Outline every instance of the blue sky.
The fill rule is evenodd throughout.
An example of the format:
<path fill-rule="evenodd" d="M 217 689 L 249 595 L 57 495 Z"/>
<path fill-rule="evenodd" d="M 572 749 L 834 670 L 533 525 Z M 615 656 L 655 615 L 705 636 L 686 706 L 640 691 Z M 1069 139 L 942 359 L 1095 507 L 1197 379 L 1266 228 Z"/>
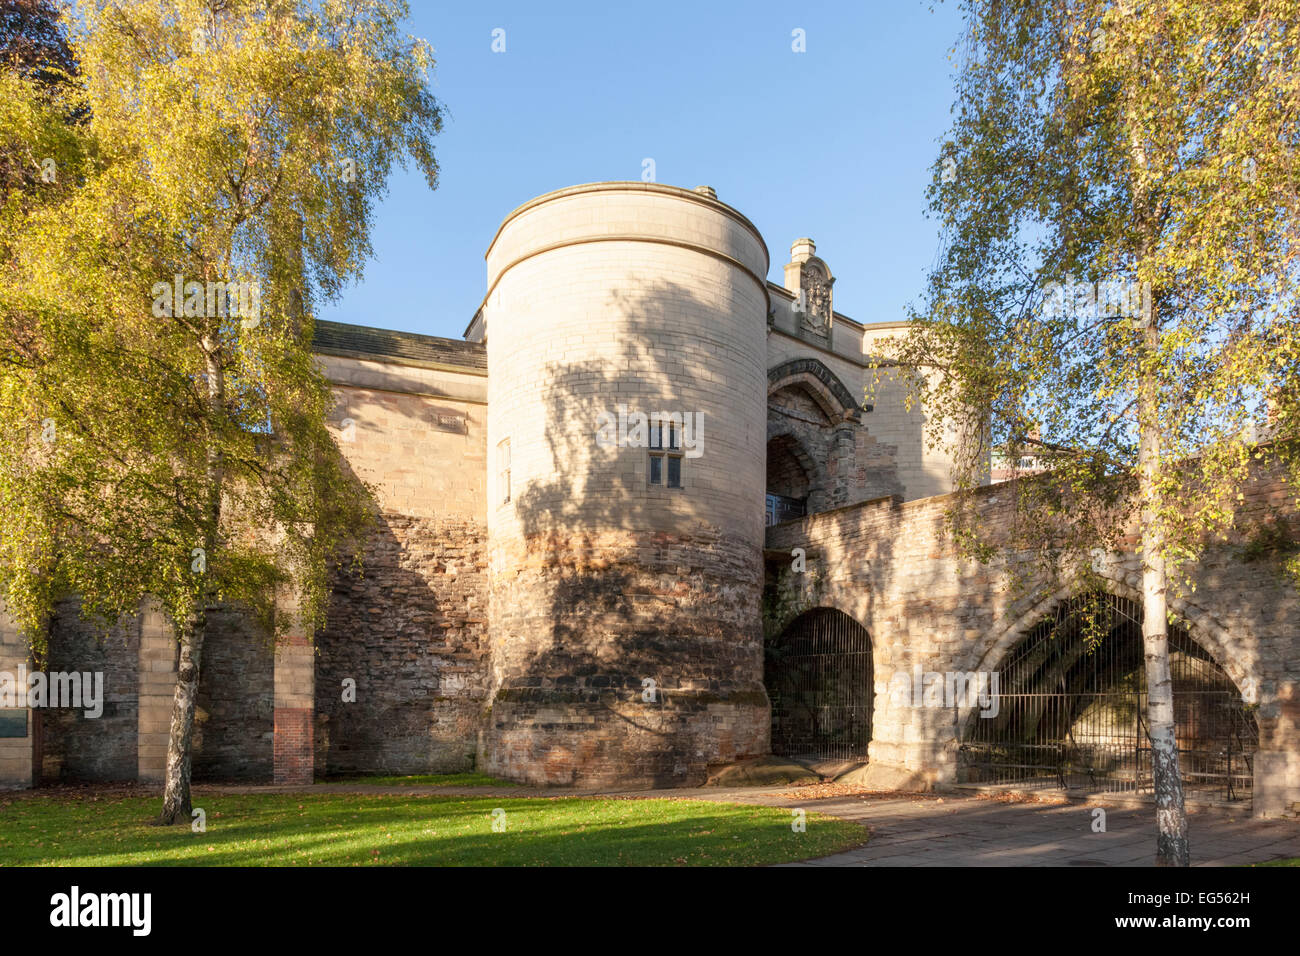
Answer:
<path fill-rule="evenodd" d="M 643 158 L 654 158 L 658 182 L 688 187 L 706 184 L 753 221 L 768 242 L 777 283 L 795 237 L 810 236 L 836 276 L 835 309 L 863 322 L 898 320 L 919 295 L 938 244 L 937 223 L 926 217 L 924 191 L 950 118 L 954 65 L 948 56 L 962 29 L 956 3 L 898 0 L 794 5 L 774 2 L 546 4 L 448 4 L 413 0 L 410 32 L 431 42 L 437 55 L 433 92 L 448 110 L 444 131 L 434 142 L 441 169 L 439 188 L 431 193 L 415 171 L 396 170 L 373 223 L 374 254 L 362 281 L 319 311 L 320 318 L 460 338 L 486 290 L 485 250 L 505 214 L 536 195 L 574 184 L 603 180 L 640 180 Z M 505 30 L 505 53 L 492 53 L 492 32 Z M 806 53 L 792 52 L 793 30 L 805 31 Z"/>

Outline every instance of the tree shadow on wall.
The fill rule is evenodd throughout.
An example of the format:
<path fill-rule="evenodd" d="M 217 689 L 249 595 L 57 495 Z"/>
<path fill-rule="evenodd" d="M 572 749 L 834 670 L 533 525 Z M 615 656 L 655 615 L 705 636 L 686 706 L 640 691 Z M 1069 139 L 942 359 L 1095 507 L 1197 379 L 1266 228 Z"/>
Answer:
<path fill-rule="evenodd" d="M 356 553 L 344 554 L 333 578 L 326 625 L 315 637 L 315 762 L 317 777 L 359 773 L 418 773 L 463 771 L 473 769 L 489 674 L 486 530 L 480 518 L 455 514 L 421 517 L 386 509 L 372 497 L 375 519 L 362 549 L 360 573 L 351 565 Z M 389 406 L 421 428 L 437 426 L 445 417 L 468 415 L 462 406 L 425 400 L 414 417 L 401 406 Z M 374 423 L 357 413 L 354 442 L 391 440 Z M 330 418 L 337 423 L 348 410 L 341 402 Z M 359 475 L 345 457 L 344 470 L 354 481 Z M 451 467 L 447 462 L 416 462 L 423 467 Z"/>
<path fill-rule="evenodd" d="M 746 693 L 766 705 L 761 688 L 761 627 L 757 618 L 762 570 L 760 555 L 764 433 L 749 421 L 718 421 L 705 411 L 702 458 L 683 460 L 683 489 L 649 485 L 649 452 L 643 447 L 601 448 L 596 441 L 598 415 L 625 403 L 630 411 L 691 413 L 715 407 L 714 379 L 723 374 L 752 376 L 765 383 L 763 346 L 754 369 L 711 327 L 683 330 L 683 316 L 708 314 L 710 308 L 690 288 L 658 279 L 631 293 L 610 291 L 607 308 L 625 319 L 610 353 L 581 361 L 550 361 L 538 372 L 551 413 L 544 438 L 554 473 L 547 481 L 531 481 L 515 499 L 530 579 L 505 583 L 494 597 L 504 641 L 532 634 L 531 646 L 505 648 L 502 679 L 509 699 L 527 699 L 529 690 L 545 691 L 545 699 L 610 705 L 616 701 L 652 707 L 671 706 L 675 691 L 735 700 Z M 699 467 L 712 452 L 738 446 L 757 448 L 758 474 L 727 482 Z M 706 503 L 749 513 L 750 533 L 717 526 Z M 537 605 L 536 575 L 544 577 L 549 599 Z M 655 702 L 642 700 L 647 679 L 655 682 Z"/>

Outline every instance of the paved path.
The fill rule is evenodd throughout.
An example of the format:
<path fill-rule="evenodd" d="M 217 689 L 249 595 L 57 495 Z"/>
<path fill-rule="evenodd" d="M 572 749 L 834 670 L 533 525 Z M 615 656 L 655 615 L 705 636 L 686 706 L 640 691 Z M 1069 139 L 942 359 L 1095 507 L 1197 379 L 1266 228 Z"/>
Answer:
<path fill-rule="evenodd" d="M 441 796 L 524 797 L 606 796 L 645 799 L 688 799 L 798 807 L 859 822 L 871 830 L 871 840 L 865 847 L 788 866 L 1150 866 L 1154 857 L 1153 810 L 1148 806 L 1107 806 L 1103 804 L 1010 802 L 962 794 L 899 794 L 829 788 L 834 795 L 817 798 L 818 787 L 805 790 L 784 786 L 753 788 L 690 788 L 648 791 L 614 791 L 488 787 L 417 787 L 328 784 L 315 786 L 310 792 Z M 1300 856 L 1300 821 L 1253 820 L 1244 812 L 1205 807 L 1189 814 L 1192 866 L 1229 866 Z M 301 787 L 210 787 L 240 792 L 301 791 Z M 1093 832 L 1093 805 L 1106 809 L 1106 833 Z"/>
<path fill-rule="evenodd" d="M 1106 809 L 1106 833 L 1092 832 L 1093 804 L 1012 803 L 963 795 L 894 795 L 862 794 L 800 801 L 797 797 L 751 794 L 748 800 L 734 791 L 724 799 L 806 808 L 865 824 L 873 834 L 866 847 L 788 866 L 1146 866 L 1154 864 L 1154 813 L 1151 807 L 1111 807 Z M 1206 809 L 1189 814 L 1192 866 L 1232 866 L 1300 855 L 1300 822 L 1251 820 L 1245 813 Z"/>

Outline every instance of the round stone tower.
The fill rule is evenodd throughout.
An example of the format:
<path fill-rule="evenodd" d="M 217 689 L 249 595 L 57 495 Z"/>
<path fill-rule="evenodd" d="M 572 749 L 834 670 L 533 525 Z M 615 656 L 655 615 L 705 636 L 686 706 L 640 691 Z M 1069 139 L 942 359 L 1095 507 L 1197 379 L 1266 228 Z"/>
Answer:
<path fill-rule="evenodd" d="M 708 767 L 768 750 L 769 708 L 762 681 L 761 600 L 766 421 L 767 248 L 754 226 L 705 187 L 693 190 L 639 182 L 608 182 L 566 188 L 534 199 L 508 215 L 487 251 L 488 291 L 477 325 L 486 333 L 489 367 L 489 535 L 493 692 L 483 752 L 489 773 L 538 784 L 647 786 L 702 783 Z"/>

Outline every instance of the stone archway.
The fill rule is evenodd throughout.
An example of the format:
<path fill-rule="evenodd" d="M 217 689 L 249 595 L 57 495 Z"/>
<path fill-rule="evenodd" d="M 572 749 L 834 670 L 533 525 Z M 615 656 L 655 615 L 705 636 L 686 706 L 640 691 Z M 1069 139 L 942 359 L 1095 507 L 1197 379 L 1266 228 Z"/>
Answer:
<path fill-rule="evenodd" d="M 787 361 L 768 370 L 768 397 L 783 389 L 796 385 L 805 389 L 821 408 L 830 423 L 860 420 L 862 407 L 835 373 L 818 359 L 807 357 Z"/>
<path fill-rule="evenodd" d="M 1204 606 L 1184 596 L 1168 594 L 1168 610 L 1193 633 L 1197 642 L 1211 654 L 1238 688 L 1253 683 L 1260 667 L 1254 643 L 1235 635 Z M 1038 598 L 998 628 L 992 641 L 981 644 L 969 661 L 971 668 L 987 670 L 996 667 L 1028 629 L 1078 592 L 1078 581 L 1072 580 L 1056 586 L 1053 590 L 1041 592 Z M 1094 568 L 1100 575 L 1107 593 L 1142 604 L 1142 594 L 1138 587 L 1140 559 L 1133 555 L 1125 556 L 1109 555 Z"/>
<path fill-rule="evenodd" d="M 1142 793 L 1150 789 L 1150 743 L 1145 729 L 1146 705 L 1140 602 L 1111 592 L 1065 598 L 1016 635 L 1015 642 L 997 659 L 997 707 L 967 714 L 960 736 L 956 782 L 1024 788 L 1051 787 Z M 1229 674 L 1184 625 L 1174 625 L 1170 631 L 1171 664 L 1181 768 L 1187 793 L 1222 799 L 1242 799 L 1251 793 L 1259 728 Z"/>
<path fill-rule="evenodd" d="M 798 615 L 766 649 L 764 680 L 772 707 L 772 753 L 794 758 L 817 761 L 866 762 L 870 743 L 874 690 L 872 644 L 869 632 L 856 620 L 834 607 L 817 607 Z"/>

